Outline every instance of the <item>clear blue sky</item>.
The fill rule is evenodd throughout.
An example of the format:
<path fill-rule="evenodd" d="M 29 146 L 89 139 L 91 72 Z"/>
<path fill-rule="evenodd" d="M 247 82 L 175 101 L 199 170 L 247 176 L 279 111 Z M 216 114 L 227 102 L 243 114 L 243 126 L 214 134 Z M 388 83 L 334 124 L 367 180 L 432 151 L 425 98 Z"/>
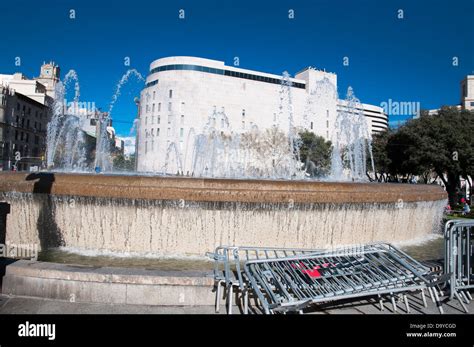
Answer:
<path fill-rule="evenodd" d="M 26 1 L 0 1 L 0 21 L 2 29 L 2 39 L 0 59 L 0 73 L 22 72 L 30 77 L 38 76 L 41 62 L 53 60 L 61 66 L 63 76 L 70 69 L 75 69 L 79 75 L 82 101 L 91 101 L 106 111 L 117 82 L 128 68 L 123 64 L 125 56 L 131 57 L 131 66 L 146 75 L 151 61 L 161 57 L 176 55 L 198 56 L 225 61 L 229 66 L 236 55 L 240 58 L 240 67 L 279 74 L 286 70 L 292 74 L 309 65 L 337 73 L 340 97 L 344 95 L 348 85 L 353 86 L 356 94 L 363 102 L 378 104 L 389 99 L 400 101 L 418 101 L 424 109 L 436 108 L 444 104 L 459 104 L 459 82 L 467 74 L 474 73 L 474 0 L 358 1 L 311 0 L 297 1 L 201 1 L 197 0 L 104 2 L 86 0 Z M 112 115 L 118 134 L 128 135 L 135 112 L 133 97 L 137 95 L 142 85 L 134 81 L 125 87 Z M 178 10 L 185 9 L 186 20 L 178 20 Z M 288 9 L 295 9 L 295 19 L 288 20 Z M 397 9 L 404 9 L 404 20 L 397 19 Z M 69 9 L 76 10 L 76 20 L 69 19 Z M 349 57 L 350 66 L 344 67 L 342 63 L 344 55 Z M 16 56 L 22 57 L 21 68 L 14 65 Z M 459 67 L 452 66 L 453 57 L 459 57 Z"/>

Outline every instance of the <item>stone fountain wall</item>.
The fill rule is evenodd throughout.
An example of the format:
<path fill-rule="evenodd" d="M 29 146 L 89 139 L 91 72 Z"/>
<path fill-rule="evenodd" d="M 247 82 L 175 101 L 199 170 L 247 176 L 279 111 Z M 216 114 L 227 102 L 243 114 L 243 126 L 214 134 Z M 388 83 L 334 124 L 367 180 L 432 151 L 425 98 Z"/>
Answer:
<path fill-rule="evenodd" d="M 63 246 L 85 250 L 148 253 L 168 256 L 203 255 L 220 244 L 309 248 L 327 247 L 376 241 L 399 242 L 423 237 L 438 228 L 446 198 L 445 192 L 438 186 L 424 185 L 380 184 L 198 179 L 133 176 L 76 175 L 68 174 L 9 174 L 1 174 L 0 190 L 4 200 L 11 204 L 11 212 L 8 216 L 6 242 L 18 244 L 39 244 L 41 248 Z"/>

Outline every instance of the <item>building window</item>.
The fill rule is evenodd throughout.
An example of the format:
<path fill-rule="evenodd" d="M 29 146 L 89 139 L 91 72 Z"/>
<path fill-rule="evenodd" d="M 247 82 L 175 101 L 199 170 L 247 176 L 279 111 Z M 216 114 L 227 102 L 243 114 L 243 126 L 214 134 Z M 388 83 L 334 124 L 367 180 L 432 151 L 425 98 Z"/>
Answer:
<path fill-rule="evenodd" d="M 327 110 L 326 115 L 327 113 L 327 118 L 329 118 L 329 110 Z"/>
<path fill-rule="evenodd" d="M 327 128 L 329 128 L 329 120 L 327 120 Z"/>
<path fill-rule="evenodd" d="M 171 135 L 171 128 L 168 128 L 167 131 L 167 136 L 170 137 Z"/>
<path fill-rule="evenodd" d="M 151 118 L 151 124 L 154 124 L 155 117 L 153 115 Z"/>
<path fill-rule="evenodd" d="M 313 127 L 313 122 L 311 122 L 310 124 L 310 128 L 312 131 Z"/>
<path fill-rule="evenodd" d="M 184 128 L 180 128 L 180 137 L 182 138 L 184 135 Z"/>
<path fill-rule="evenodd" d="M 172 98 L 173 94 L 173 91 L 171 90 L 169 90 L 169 98 Z"/>
<path fill-rule="evenodd" d="M 156 92 L 154 90 L 153 92 L 153 100 L 155 100 L 155 96 Z"/>
<path fill-rule="evenodd" d="M 154 128 L 152 128 L 151 131 L 151 137 L 154 137 Z"/>
<path fill-rule="evenodd" d="M 184 102 L 181 102 L 181 112 L 185 113 L 184 112 L 185 104 Z"/>
<path fill-rule="evenodd" d="M 172 122 L 172 115 L 168 115 L 168 124 L 171 124 Z"/>
<path fill-rule="evenodd" d="M 245 129 L 245 121 L 242 121 L 242 129 Z"/>
<path fill-rule="evenodd" d="M 219 69 L 203 66 L 196 65 L 178 64 L 174 64 L 172 65 L 165 65 L 154 68 L 150 70 L 150 74 L 162 71 L 179 70 L 199 71 L 201 72 L 233 77 L 252 80 L 275 84 L 281 84 L 281 79 L 277 78 L 272 78 L 256 75 L 250 74 L 227 70 Z M 296 88 L 305 89 L 306 86 L 305 83 L 300 83 L 292 82 L 291 86 Z M 156 84 L 159 80 L 154 81 L 150 82 L 146 85 L 148 87 Z M 243 87 L 245 90 L 245 83 L 243 83 Z"/>
<path fill-rule="evenodd" d="M 160 133 L 160 128 L 157 128 L 156 131 L 156 136 L 159 137 Z"/>
<path fill-rule="evenodd" d="M 146 113 L 149 113 L 149 106 L 147 103 L 146 108 Z"/>
<path fill-rule="evenodd" d="M 245 109 L 243 109 L 242 112 L 242 117 L 245 117 Z"/>
<path fill-rule="evenodd" d="M 184 123 L 184 115 L 181 115 L 181 125 L 185 124 Z"/>
<path fill-rule="evenodd" d="M 157 124 L 161 124 L 160 123 L 161 118 L 159 114 L 157 117 Z"/>
<path fill-rule="evenodd" d="M 152 114 L 154 114 L 155 110 L 155 105 L 153 102 L 152 107 Z"/>
<path fill-rule="evenodd" d="M 171 111 L 172 109 L 172 104 L 170 101 L 168 104 L 168 111 Z"/>
<path fill-rule="evenodd" d="M 161 110 L 161 103 L 158 103 L 158 112 L 162 111 Z"/>
<path fill-rule="evenodd" d="M 145 120 L 145 125 L 149 124 L 148 123 L 148 117 L 146 117 Z"/>

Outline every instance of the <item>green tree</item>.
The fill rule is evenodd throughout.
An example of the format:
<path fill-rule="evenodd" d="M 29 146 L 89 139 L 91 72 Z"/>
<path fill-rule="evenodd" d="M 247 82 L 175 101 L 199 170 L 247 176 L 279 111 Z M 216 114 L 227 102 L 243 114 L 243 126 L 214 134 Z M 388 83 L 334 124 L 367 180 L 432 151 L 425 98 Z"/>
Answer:
<path fill-rule="evenodd" d="M 302 142 L 300 149 L 300 159 L 305 165 L 305 169 L 308 174 L 313 177 L 321 177 L 329 174 L 331 166 L 331 159 L 332 145 L 330 141 L 326 141 L 323 137 L 317 135 L 309 131 L 304 131 L 299 134 Z"/>
<path fill-rule="evenodd" d="M 120 154 L 116 155 L 114 159 L 113 160 L 113 164 L 114 170 L 121 171 L 135 171 L 135 157 L 134 155 L 126 156 L 120 153 Z"/>
<path fill-rule="evenodd" d="M 454 205 L 458 200 L 458 192 L 460 185 L 460 177 L 469 177 L 474 173 L 473 166 L 474 142 L 474 113 L 466 110 L 459 110 L 454 107 L 443 107 L 436 115 L 429 115 L 424 111 L 419 118 L 411 120 L 394 132 L 387 134 L 387 141 L 375 141 L 374 151 L 383 162 L 383 148 L 385 148 L 388 161 L 388 171 L 397 178 L 399 175 L 407 177 L 414 175 L 427 177 L 434 172 L 443 182 L 448 193 L 450 203 Z M 376 166 L 380 168 L 380 164 L 376 161 Z"/>
<path fill-rule="evenodd" d="M 375 164 L 376 168 L 376 172 L 374 172 L 375 178 L 378 182 L 386 182 L 389 180 L 391 160 L 388 154 L 387 147 L 389 140 L 392 135 L 392 131 L 388 130 L 374 135 L 372 139 L 372 151 Z M 371 164 L 369 156 L 367 156 L 367 164 L 369 168 Z"/>

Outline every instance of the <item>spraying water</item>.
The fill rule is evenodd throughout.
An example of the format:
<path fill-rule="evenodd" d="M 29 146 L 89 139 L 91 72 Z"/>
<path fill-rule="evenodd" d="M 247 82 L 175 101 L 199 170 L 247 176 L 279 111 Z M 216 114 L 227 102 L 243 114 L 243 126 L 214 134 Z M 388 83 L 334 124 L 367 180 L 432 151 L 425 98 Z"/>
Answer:
<path fill-rule="evenodd" d="M 144 81 L 143 76 L 135 69 L 130 69 L 122 76 L 117 85 L 107 112 L 100 117 L 98 124 L 97 138 L 96 143 L 95 164 L 94 166 L 102 171 L 108 172 L 112 170 L 111 151 L 111 145 L 109 135 L 109 128 L 113 109 L 121 93 L 122 88 L 129 80 L 132 75 L 140 81 Z"/>
<path fill-rule="evenodd" d="M 366 179 L 367 169 L 367 157 L 369 154 L 371 167 L 374 172 L 374 163 L 371 148 L 371 135 L 369 131 L 367 122 L 362 111 L 363 109 L 359 99 L 354 94 L 352 87 L 349 87 L 347 93 L 342 109 L 338 113 L 335 129 L 333 136 L 334 147 L 332 155 L 331 178 L 338 180 L 348 180 L 350 179 L 359 181 Z"/>
<path fill-rule="evenodd" d="M 289 74 L 285 71 L 282 76 L 279 94 L 279 106 L 274 115 L 273 127 L 266 129 L 259 129 L 256 125 L 252 125 L 245 131 L 233 129 L 223 107 L 219 111 L 215 106 L 200 130 L 193 128 L 186 134 L 176 132 L 179 128 L 176 117 L 171 117 L 173 124 L 166 144 L 163 148 L 166 154 L 164 162 L 154 164 L 155 171 L 167 174 L 185 174 L 202 177 L 292 179 L 301 179 L 305 177 L 299 154 L 301 143 L 299 131 L 295 126 L 292 93 L 292 82 Z M 107 112 L 103 113 L 96 113 L 97 120 L 95 156 L 91 157 L 91 148 L 86 135 L 82 127 L 88 116 L 80 112 L 80 88 L 77 73 L 73 70 L 69 71 L 62 82 L 57 83 L 55 102 L 51 105 L 52 113 L 51 121 L 48 125 L 47 146 L 47 164 L 50 169 L 69 171 L 89 171 L 94 167 L 106 172 L 112 171 L 111 134 L 111 115 L 124 85 L 133 77 L 144 82 L 143 76 L 134 68 L 124 74 L 117 84 Z M 331 159 L 331 180 L 364 180 L 366 173 L 366 163 L 369 155 L 371 168 L 374 169 L 371 147 L 371 139 L 360 102 L 350 87 L 342 107 L 337 113 L 337 118 L 333 125 L 332 134 L 333 149 Z M 303 128 L 309 128 L 309 118 L 321 113 L 328 104 L 336 104 L 338 99 L 335 85 L 325 77 L 315 83 L 309 93 L 303 116 Z M 72 105 L 65 105 L 65 94 L 74 81 L 74 96 Z M 146 160 L 155 160 L 149 154 Z M 152 140 L 151 144 L 154 150 L 155 146 Z"/>
<path fill-rule="evenodd" d="M 77 74 L 73 69 L 66 74 L 63 82 L 58 82 L 55 87 L 55 96 L 54 100 L 50 106 L 52 114 L 47 130 L 47 156 L 46 154 L 47 166 L 50 169 L 57 169 L 69 171 L 80 171 L 84 170 L 87 163 L 86 152 L 86 139 L 82 130 L 82 126 L 84 119 L 84 115 L 79 104 L 80 90 L 79 80 Z M 72 81 L 74 81 L 74 93 L 73 102 L 68 104 L 66 102 L 67 91 Z"/>

